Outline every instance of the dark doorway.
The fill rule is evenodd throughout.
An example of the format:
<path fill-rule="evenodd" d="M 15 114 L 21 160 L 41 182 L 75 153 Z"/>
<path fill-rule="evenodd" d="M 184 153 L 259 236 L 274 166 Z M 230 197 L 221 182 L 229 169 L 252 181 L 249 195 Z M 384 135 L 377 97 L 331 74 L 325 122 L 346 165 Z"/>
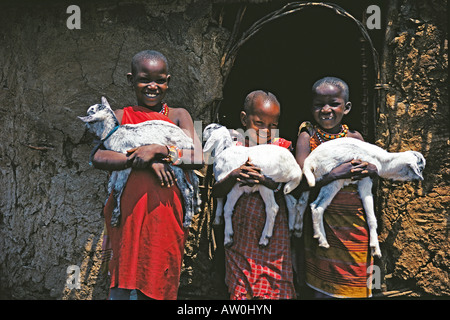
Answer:
<path fill-rule="evenodd" d="M 361 132 L 361 107 L 363 90 L 362 79 L 362 63 L 368 64 L 368 84 L 371 95 L 375 84 L 373 68 L 370 50 L 366 50 L 366 62 L 362 61 L 361 46 L 361 33 L 357 25 L 351 20 L 323 7 L 310 7 L 268 23 L 246 43 L 239 49 L 235 62 L 224 87 L 224 97 L 219 110 L 219 122 L 231 128 L 240 127 L 239 115 L 246 95 L 253 90 L 262 89 L 273 92 L 278 98 L 282 107 L 280 122 L 280 135 L 295 142 L 299 124 L 307 120 L 312 121 L 310 106 L 312 84 L 322 76 L 336 76 L 347 82 L 350 88 L 350 100 L 353 104 L 352 112 L 343 120 L 352 128 Z M 249 7 L 246 14 L 247 21 L 254 22 L 265 14 L 260 11 L 262 7 L 258 5 L 258 9 Z M 367 6 L 359 4 L 356 9 L 361 17 Z M 369 102 L 369 108 L 373 107 Z"/>

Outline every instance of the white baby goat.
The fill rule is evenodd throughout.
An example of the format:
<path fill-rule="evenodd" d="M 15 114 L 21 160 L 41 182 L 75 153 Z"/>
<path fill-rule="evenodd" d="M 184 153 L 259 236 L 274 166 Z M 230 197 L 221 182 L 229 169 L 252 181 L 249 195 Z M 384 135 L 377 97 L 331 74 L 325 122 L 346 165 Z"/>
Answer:
<path fill-rule="evenodd" d="M 286 183 L 283 190 L 285 195 L 290 219 L 297 215 L 293 212 L 296 201 L 289 193 L 299 185 L 302 176 L 302 172 L 294 157 L 289 150 L 279 146 L 267 144 L 250 147 L 234 146 L 232 138 L 228 129 L 221 125 L 213 123 L 204 128 L 203 137 L 206 142 L 203 151 L 206 155 L 211 152 L 214 159 L 213 169 L 216 180 L 219 181 L 226 177 L 229 173 L 243 164 L 250 158 L 253 164 L 261 169 L 262 173 L 279 183 Z M 274 192 L 264 186 L 257 184 L 253 186 L 239 186 L 239 184 L 235 184 L 229 193 L 224 208 L 222 198 L 217 199 L 217 207 L 215 221 L 216 225 L 219 223 L 224 209 L 225 230 L 224 243 L 225 247 L 232 245 L 232 237 L 233 233 L 232 222 L 232 215 L 235 204 L 243 193 L 259 192 L 265 204 L 266 216 L 266 222 L 259 243 L 262 247 L 267 246 L 272 235 L 275 219 L 279 209 L 274 196 Z"/>
<path fill-rule="evenodd" d="M 408 151 L 396 153 L 390 153 L 375 145 L 353 138 L 341 138 L 323 143 L 313 150 L 305 160 L 303 168 L 303 172 L 310 187 L 315 186 L 315 182 L 340 164 L 356 159 L 374 164 L 377 168 L 379 177 L 400 181 L 423 179 L 422 172 L 426 163 L 423 155 L 415 151 Z M 323 215 L 325 210 L 339 190 L 345 185 L 356 183 L 366 213 L 369 230 L 369 242 L 372 256 L 381 257 L 381 251 L 379 245 L 377 231 L 377 223 L 374 210 L 372 191 L 372 181 L 370 177 L 366 177 L 358 181 L 347 179 L 336 180 L 322 187 L 316 200 L 311 204 L 314 238 L 318 238 L 319 246 L 328 248 L 323 222 Z M 304 192 L 299 201 L 301 216 L 306 208 L 309 192 Z"/>
<path fill-rule="evenodd" d="M 150 144 L 169 145 L 175 146 L 182 149 L 189 149 L 193 148 L 193 142 L 191 138 L 186 135 L 182 129 L 177 126 L 166 121 L 158 120 L 152 120 L 136 124 L 130 124 L 120 125 L 114 113 L 105 97 L 102 97 L 101 104 L 96 104 L 89 107 L 87 111 L 87 116 L 78 118 L 85 122 L 87 128 L 100 139 L 106 149 L 126 154 L 128 150 L 141 146 Z M 192 220 L 194 214 L 200 210 L 200 198 L 198 188 L 198 176 L 191 170 L 186 171 L 189 177 L 190 183 L 187 180 L 183 170 L 177 166 L 171 166 L 175 175 L 176 182 L 183 196 L 185 211 L 184 227 L 188 227 Z M 112 190 L 115 202 L 115 206 L 112 215 L 111 224 L 116 227 L 119 223 L 120 213 L 120 203 L 122 192 L 132 168 L 129 168 L 124 170 L 112 172 L 108 184 L 108 195 Z M 91 155 L 97 150 L 96 147 Z"/>

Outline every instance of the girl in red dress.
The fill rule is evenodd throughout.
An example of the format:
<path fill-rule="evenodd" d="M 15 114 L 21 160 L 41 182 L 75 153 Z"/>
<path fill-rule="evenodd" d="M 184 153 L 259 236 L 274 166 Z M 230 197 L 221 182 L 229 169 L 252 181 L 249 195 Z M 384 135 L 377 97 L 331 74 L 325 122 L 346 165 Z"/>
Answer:
<path fill-rule="evenodd" d="M 109 264 L 111 283 L 110 299 L 129 299 L 131 290 L 136 290 L 138 298 L 167 299 L 176 299 L 184 250 L 184 245 L 188 230 L 183 227 L 183 213 L 182 198 L 169 165 L 165 158 L 176 159 L 176 164 L 186 169 L 197 169 L 202 167 L 202 159 L 201 144 L 195 133 L 192 118 L 184 108 L 170 108 L 163 101 L 170 79 L 167 60 L 160 52 L 147 50 L 134 55 L 131 65 L 132 72 L 127 77 L 135 92 L 138 105 L 116 110 L 115 114 L 120 124 L 135 124 L 149 120 L 164 120 L 175 124 L 186 131 L 194 141 L 194 150 L 177 150 L 173 155 L 173 148 L 154 144 L 138 147 L 126 155 L 101 148 L 94 154 L 92 163 L 96 168 L 111 171 L 132 167 L 132 170 L 122 195 L 121 206 L 121 219 L 118 227 L 112 227 L 110 221 L 114 204 L 111 194 L 105 206 L 104 211 L 107 232 L 112 250 L 112 258 Z"/>

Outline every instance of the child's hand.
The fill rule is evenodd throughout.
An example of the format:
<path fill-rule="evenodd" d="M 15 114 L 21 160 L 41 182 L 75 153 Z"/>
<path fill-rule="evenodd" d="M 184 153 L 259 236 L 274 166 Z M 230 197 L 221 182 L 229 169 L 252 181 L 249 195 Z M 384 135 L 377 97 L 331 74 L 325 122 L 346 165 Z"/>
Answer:
<path fill-rule="evenodd" d="M 153 160 L 158 156 L 163 156 L 167 153 L 167 149 L 165 146 L 154 144 L 150 145 L 147 145 L 132 149 L 128 151 L 128 163 L 131 163 L 132 168 L 142 169 L 147 168 L 152 160 Z"/>
<path fill-rule="evenodd" d="M 172 169 L 168 163 L 156 161 L 153 161 L 150 165 L 154 172 L 162 187 L 163 186 L 170 187 L 174 185 L 175 181 L 176 181 L 174 173 Z"/>
<path fill-rule="evenodd" d="M 351 170 L 352 175 L 351 178 L 353 180 L 359 180 L 368 176 L 372 177 L 378 174 L 378 172 L 376 166 L 370 163 L 357 159 L 359 160 L 352 160 L 351 163 L 354 166 Z"/>
<path fill-rule="evenodd" d="M 271 189 L 275 189 L 279 185 L 270 178 L 266 176 L 261 173 L 261 168 L 258 167 L 251 163 L 250 157 L 241 167 L 237 169 L 237 176 L 236 181 L 240 183 L 240 186 L 252 186 L 256 184 L 261 184 Z"/>
<path fill-rule="evenodd" d="M 377 175 L 377 170 L 376 166 L 367 162 L 364 162 L 358 159 L 359 160 L 354 160 L 344 163 L 333 169 L 330 173 L 334 179 L 346 179 L 359 180 L 365 177 Z"/>
<path fill-rule="evenodd" d="M 252 186 L 256 183 L 258 183 L 257 178 L 260 174 L 261 169 L 258 167 L 254 166 L 251 162 L 250 158 L 248 158 L 248 160 L 242 165 L 238 168 L 232 171 L 231 174 L 235 181 L 241 184 L 242 185 L 248 185 Z"/>

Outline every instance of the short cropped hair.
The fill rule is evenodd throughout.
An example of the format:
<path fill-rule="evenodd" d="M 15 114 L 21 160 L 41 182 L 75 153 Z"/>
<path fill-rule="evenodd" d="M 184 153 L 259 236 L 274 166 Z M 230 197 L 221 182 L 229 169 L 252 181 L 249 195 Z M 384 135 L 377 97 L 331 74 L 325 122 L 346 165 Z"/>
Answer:
<path fill-rule="evenodd" d="M 272 93 L 268 91 L 260 90 L 256 90 L 251 92 L 246 96 L 244 103 L 244 107 L 243 108 L 246 113 L 249 114 L 253 113 L 253 108 L 255 99 L 260 98 L 264 99 L 264 101 L 269 101 L 278 105 L 280 105 L 280 104 L 275 95 Z"/>
<path fill-rule="evenodd" d="M 350 101 L 349 100 L 349 88 L 346 82 L 339 78 L 335 77 L 325 77 L 313 83 L 312 91 L 313 95 L 315 94 L 317 89 L 322 86 L 325 85 L 332 85 L 340 89 L 341 89 L 342 94 L 345 101 L 346 102 Z"/>
<path fill-rule="evenodd" d="M 161 60 L 166 64 L 167 72 L 168 72 L 169 67 L 167 58 L 161 53 L 157 51 L 153 50 L 143 50 L 134 55 L 131 62 L 131 68 L 132 74 L 135 74 L 137 67 L 138 63 L 140 63 L 143 59 L 156 60 Z"/>

